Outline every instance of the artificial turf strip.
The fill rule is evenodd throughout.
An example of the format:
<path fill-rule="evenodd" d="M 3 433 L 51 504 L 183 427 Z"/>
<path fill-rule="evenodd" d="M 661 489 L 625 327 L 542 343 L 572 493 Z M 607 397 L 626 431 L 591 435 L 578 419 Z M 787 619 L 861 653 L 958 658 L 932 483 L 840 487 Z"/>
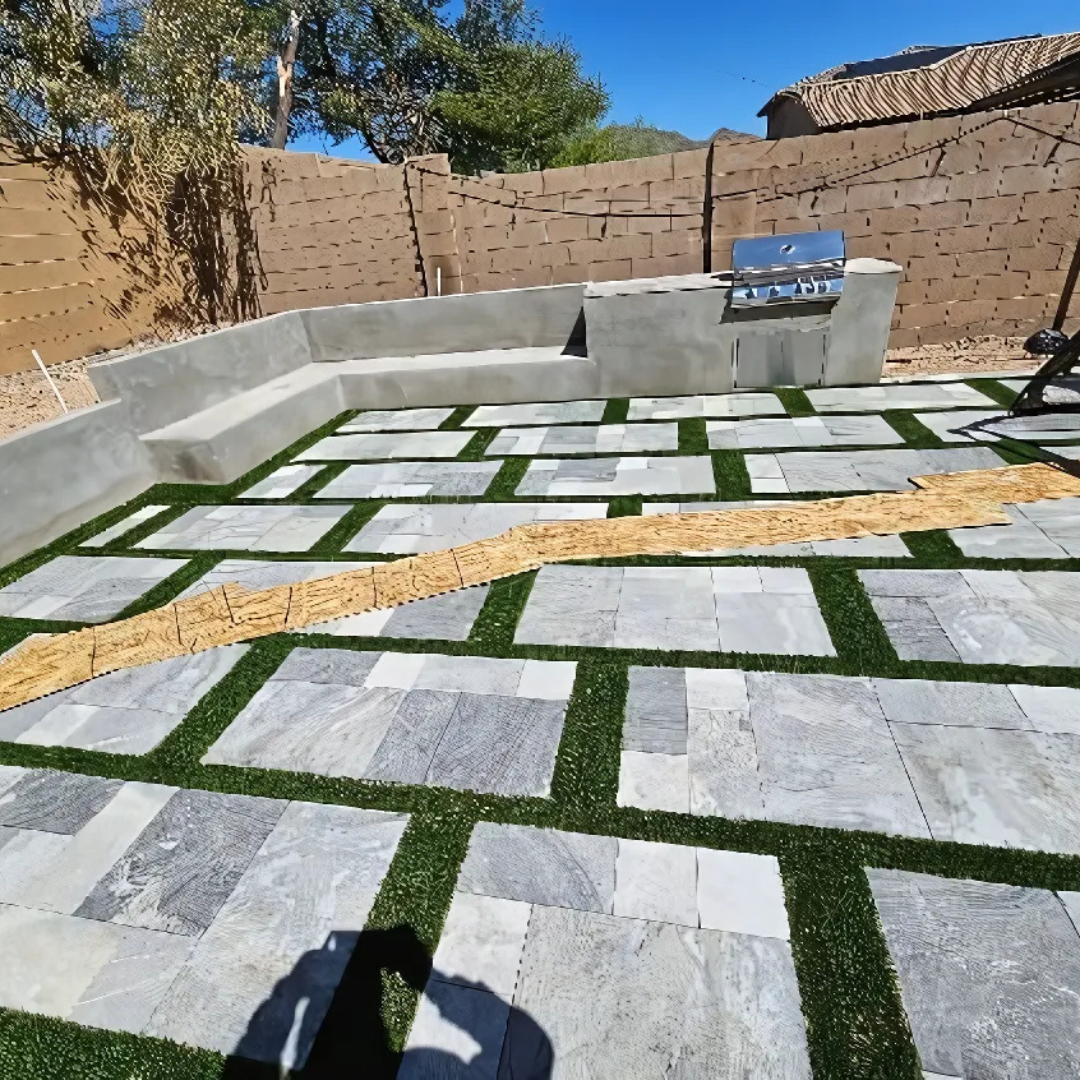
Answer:
<path fill-rule="evenodd" d="M 469 441 L 458 454 L 455 460 L 462 461 L 476 461 L 490 460 L 484 455 L 487 449 L 499 433 L 499 428 L 477 428 Z"/>
<path fill-rule="evenodd" d="M 516 489 L 523 479 L 531 461 L 529 457 L 506 457 L 484 495 L 484 501 L 493 502 L 503 500 L 513 500 L 516 496 Z"/>
<path fill-rule="evenodd" d="M 922 449 L 934 449 L 941 448 L 946 445 L 937 435 L 919 421 L 911 411 L 905 410 L 888 410 L 880 414 L 885 420 L 905 441 L 905 448 Z"/>
<path fill-rule="evenodd" d="M 913 556 L 922 565 L 932 565 L 939 568 L 965 565 L 965 557 L 946 530 L 926 530 L 928 531 L 902 534 L 902 539 Z"/>
<path fill-rule="evenodd" d="M 742 453 L 735 450 L 718 450 L 711 453 L 717 498 L 723 501 L 734 501 L 747 500 L 753 497 L 750 479 Z"/>
<path fill-rule="evenodd" d="M 629 406 L 630 402 L 628 398 L 615 398 L 607 400 L 601 420 L 601 424 L 622 424 L 627 422 Z"/>
<path fill-rule="evenodd" d="M 872 671 L 885 674 L 899 666 L 895 650 L 887 635 L 855 570 L 813 562 L 807 569 L 821 611 L 839 658 L 855 672 Z"/>
<path fill-rule="evenodd" d="M 536 575 L 532 572 L 495 580 L 489 585 L 487 598 L 471 629 L 468 642 L 482 650 L 507 651 L 513 643 L 513 636 L 531 591 Z"/>
<path fill-rule="evenodd" d="M 710 453 L 705 420 L 701 418 L 687 418 L 678 421 L 678 455 L 701 455 Z"/>
<path fill-rule="evenodd" d="M 628 516 L 642 516 L 644 497 L 632 495 L 612 496 L 608 504 L 607 518 L 612 518 Z"/>
<path fill-rule="evenodd" d="M 990 398 L 1005 409 L 1009 409 L 1018 396 L 1017 392 L 1005 386 L 999 380 L 986 378 L 972 378 L 965 380 L 967 385 Z"/>
<path fill-rule="evenodd" d="M 453 411 L 450 416 L 439 425 L 439 430 L 457 430 L 461 428 L 464 423 L 475 409 L 475 405 L 457 406 Z"/>
<path fill-rule="evenodd" d="M 804 390 L 796 387 L 777 387 L 772 392 L 778 397 L 789 417 L 805 417 L 817 415 L 817 412 Z"/>

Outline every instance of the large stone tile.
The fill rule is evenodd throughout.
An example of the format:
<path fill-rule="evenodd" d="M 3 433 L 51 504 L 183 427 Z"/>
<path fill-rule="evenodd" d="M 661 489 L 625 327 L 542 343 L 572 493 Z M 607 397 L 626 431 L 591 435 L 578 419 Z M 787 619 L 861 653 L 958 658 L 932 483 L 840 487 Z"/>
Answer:
<path fill-rule="evenodd" d="M 618 841 L 614 838 L 519 826 L 479 822 L 474 828 L 468 851 L 456 883 L 459 891 L 516 900 L 534 904 L 605 913 L 612 913 L 616 883 L 616 862 Z"/>
<path fill-rule="evenodd" d="M 847 450 L 794 452 L 772 455 L 749 455 L 746 460 L 751 480 L 751 488 L 754 493 L 832 491 L 912 490 L 915 485 L 910 482 L 910 477 L 1002 467 L 1002 459 L 989 447 L 966 447 L 962 448 L 921 450 L 899 449 L 852 451 Z M 779 478 L 763 475 L 761 465 L 779 471 Z"/>
<path fill-rule="evenodd" d="M 291 1067 L 302 1067 L 405 828 L 406 816 L 342 807 L 291 802 L 250 864 L 153 1016 L 146 1033 Z"/>
<path fill-rule="evenodd" d="M 241 493 L 245 499 L 284 499 L 290 496 L 321 471 L 320 467 L 303 465 L 289 464 L 279 468 L 263 479 Z"/>
<path fill-rule="evenodd" d="M 775 857 L 749 853 L 697 848 L 697 901 L 701 928 L 788 940 L 790 935 L 779 863 Z"/>
<path fill-rule="evenodd" d="M 177 727 L 196 703 L 230 671 L 249 647 L 236 644 L 108 674 L 90 682 L 0 713 L 0 738 L 28 744 L 60 746 L 124 754 L 142 754 L 150 751 Z"/>
<path fill-rule="evenodd" d="M 1080 418 L 1076 414 L 1062 413 L 1057 414 L 1008 417 L 1001 408 L 989 411 L 978 410 L 917 414 L 916 418 L 944 441 L 961 442 L 970 440 L 994 441 L 1003 436 L 1011 437 L 1037 443 L 1064 441 L 1075 441 L 1080 438 Z"/>
<path fill-rule="evenodd" d="M 622 745 L 625 750 L 665 754 L 685 754 L 687 746 L 687 717 L 686 678 L 684 669 L 631 667 L 629 673 L 629 689 Z"/>
<path fill-rule="evenodd" d="M 360 413 L 338 430 L 343 433 L 408 431 L 425 431 L 437 429 L 454 413 L 452 408 L 429 407 L 395 410 L 372 410 Z"/>
<path fill-rule="evenodd" d="M 606 407 L 605 400 L 573 401 L 530 403 L 499 405 L 484 405 L 477 407 L 464 423 L 463 427 L 501 427 L 517 425 L 537 425 L 599 423 Z"/>
<path fill-rule="evenodd" d="M 1005 507 L 1006 512 L 1011 520 L 1011 524 L 968 527 L 948 530 L 948 534 L 964 555 L 970 558 L 993 558 L 1002 559 L 1019 558 L 1050 559 L 1067 557 L 1067 552 L 1051 540 L 1041 528 L 1027 518 L 1020 506 Z"/>
<path fill-rule="evenodd" d="M 507 503 L 482 503 L 478 504 L 397 504 L 383 507 L 347 544 L 345 550 L 397 554 L 411 554 L 435 551 L 490 538 L 523 524 L 602 518 L 607 514 L 607 503 Z"/>
<path fill-rule="evenodd" d="M 674 813 L 691 813 L 689 758 L 686 753 L 676 754 L 622 750 L 620 757 L 619 784 L 616 801 L 618 806 L 630 806 L 650 810 L 659 810 Z"/>
<path fill-rule="evenodd" d="M 985 409 L 995 407 L 993 400 L 962 382 L 925 382 L 927 383 L 884 384 L 876 386 L 815 388 L 807 390 L 807 395 L 818 413 L 843 412 L 877 412 L 889 409 L 917 410 L 967 407 Z"/>
<path fill-rule="evenodd" d="M 276 800 L 198 791 L 178 791 L 93 889 L 75 912 L 78 917 L 196 937 L 206 930 L 282 814 L 286 804 Z"/>
<path fill-rule="evenodd" d="M 481 983 L 495 993 L 511 998 L 515 990 L 532 908 L 528 903 L 464 892 L 455 892 L 433 961 L 432 979 L 445 982 Z"/>
<path fill-rule="evenodd" d="M 122 785 L 112 799 L 76 832 L 70 835 L 26 829 L 0 827 L 0 902 L 72 915 L 101 878 L 107 874 L 175 793 L 176 789 L 164 786 L 129 782 Z"/>
<path fill-rule="evenodd" d="M 0 590 L 0 616 L 78 621 L 95 623 L 110 620 L 156 585 L 185 565 L 184 560 L 107 556 L 62 556 L 55 558 L 13 582 Z"/>
<path fill-rule="evenodd" d="M 297 456 L 297 461 L 353 461 L 420 458 L 425 459 L 455 458 L 474 436 L 470 431 L 427 431 L 411 433 L 370 433 L 330 435 Z"/>
<path fill-rule="evenodd" d="M 867 446 L 903 443 L 903 438 L 882 417 L 869 415 L 846 417 L 809 417 L 722 421 L 708 421 L 706 427 L 710 449 L 728 449 L 741 450 L 780 447 L 801 448 L 835 446 Z"/>
<path fill-rule="evenodd" d="M 808 1080 L 810 1072 L 797 985 L 789 947 L 784 941 L 538 906 L 533 910 L 514 1007 L 508 1022 L 500 1079 L 523 1074 L 524 1059 L 536 1053 L 537 1030 L 549 1041 L 554 1061 L 553 1080 L 583 1076 L 641 1080 L 671 1073 L 675 1061 L 680 1075 L 736 1080 L 751 1076 L 771 1080 Z"/>
<path fill-rule="evenodd" d="M 786 409 L 775 394 L 764 392 L 715 395 L 696 395 L 654 398 L 636 398 L 631 400 L 628 413 L 628 420 L 667 420 L 702 417 L 735 417 L 786 416 Z"/>
<path fill-rule="evenodd" d="M 642 457 L 584 459 L 580 460 L 548 459 L 533 461 L 515 492 L 518 496 L 593 496 L 683 494 L 709 493 L 715 490 L 711 459 L 706 456 L 674 457 Z"/>
<path fill-rule="evenodd" d="M 21 772 L 0 796 L 0 826 L 71 835 L 77 833 L 110 803 L 122 786 L 123 781 L 45 770 L 26 770 Z"/>
<path fill-rule="evenodd" d="M 482 496 L 503 464 L 500 460 L 474 462 L 458 461 L 398 461 L 366 465 L 351 465 L 319 491 L 316 497 L 321 499 L 420 498 L 427 496 Z"/>
<path fill-rule="evenodd" d="M 697 877 L 697 856 L 694 848 L 680 845 L 619 839 L 615 874 L 616 882 L 613 914 L 624 918 L 652 920 L 692 927 L 698 926 Z"/>
<path fill-rule="evenodd" d="M 574 425 L 533 428 L 503 428 L 485 451 L 486 455 L 554 455 L 632 453 L 663 451 L 676 451 L 678 447 L 678 425 L 673 423 L 644 424 Z"/>
<path fill-rule="evenodd" d="M 161 932 L 89 921 L 58 913 L 0 904 L 0 1007 L 26 1010 L 86 1025 L 133 1033 L 142 1031 L 196 944 L 192 939 Z"/>
<path fill-rule="evenodd" d="M 867 871 L 923 1068 L 937 1074 L 983 1080 L 1067 1080 L 1080 1074 L 1080 938 L 1058 899 L 1050 892 L 982 882 L 946 879 L 898 871 L 873 869 Z"/>
<path fill-rule="evenodd" d="M 97 534 L 93 537 L 82 542 L 81 546 L 85 548 L 95 548 L 100 547 L 122 536 L 137 526 L 169 508 L 167 505 L 159 505 L 155 504 L 142 507 L 127 516 L 119 522 Z"/>
<path fill-rule="evenodd" d="M 772 820 L 918 836 L 929 836 L 927 826 L 887 724 L 868 680 L 829 676 L 750 673 L 746 677 L 766 816 Z"/>
<path fill-rule="evenodd" d="M 934 839 L 1080 854 L 1080 736 L 1012 730 L 903 724 L 893 723 L 892 730 Z"/>
<path fill-rule="evenodd" d="M 156 549 L 281 551 L 303 552 L 309 549 L 337 524 L 348 510 L 347 506 L 301 505 L 229 505 L 195 507 L 135 546 L 141 548 Z"/>
<path fill-rule="evenodd" d="M 872 685 L 886 719 L 891 722 L 1018 729 L 1033 727 L 1008 686 L 973 682 L 942 682 L 914 679 L 872 679 Z M 1080 692 L 1070 691 L 1079 697 Z"/>
<path fill-rule="evenodd" d="M 511 795 L 546 795 L 549 790 L 572 682 L 566 678 L 568 664 L 535 662 L 530 671 L 534 683 L 550 666 L 553 683 L 561 688 L 562 698 L 527 697 L 520 694 L 526 661 L 476 657 L 426 656 L 415 654 L 367 654 L 364 663 L 355 666 L 347 653 L 335 658 L 336 650 L 296 650 L 205 754 L 205 762 L 406 783 L 433 785 Z"/>
<path fill-rule="evenodd" d="M 225 584 L 237 584 L 250 591 L 256 591 L 313 580 L 374 565 L 371 561 L 291 561 L 224 559 L 180 594 L 178 600 L 210 591 Z"/>

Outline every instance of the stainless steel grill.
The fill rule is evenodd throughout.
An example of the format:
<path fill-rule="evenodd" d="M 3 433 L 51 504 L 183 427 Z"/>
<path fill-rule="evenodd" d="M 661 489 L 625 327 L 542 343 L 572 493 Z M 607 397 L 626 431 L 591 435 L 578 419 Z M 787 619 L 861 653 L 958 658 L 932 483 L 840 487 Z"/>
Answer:
<path fill-rule="evenodd" d="M 732 308 L 744 308 L 774 304 L 834 299 L 840 294 L 843 284 L 845 258 L 844 239 L 842 231 L 826 231 L 772 236 L 738 240 L 734 243 L 733 266 Z"/>

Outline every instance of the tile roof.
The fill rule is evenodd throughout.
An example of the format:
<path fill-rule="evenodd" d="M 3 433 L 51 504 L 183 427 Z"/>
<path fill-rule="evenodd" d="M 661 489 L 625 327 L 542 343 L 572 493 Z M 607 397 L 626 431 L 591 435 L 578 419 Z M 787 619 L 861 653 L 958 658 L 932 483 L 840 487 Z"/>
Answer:
<path fill-rule="evenodd" d="M 1001 96 L 1001 92 L 1073 57 L 1080 63 L 1080 32 L 1043 37 L 1039 36 L 958 47 L 916 47 L 880 60 L 842 65 L 803 80 L 777 93 L 758 114 L 764 116 L 772 105 L 785 96 L 799 98 L 822 129 L 964 110 L 986 100 Z"/>

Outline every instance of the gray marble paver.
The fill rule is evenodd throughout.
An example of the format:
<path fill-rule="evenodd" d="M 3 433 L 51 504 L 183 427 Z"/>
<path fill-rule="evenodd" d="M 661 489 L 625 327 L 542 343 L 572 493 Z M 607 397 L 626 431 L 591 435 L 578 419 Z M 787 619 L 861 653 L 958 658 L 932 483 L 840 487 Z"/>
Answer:
<path fill-rule="evenodd" d="M 187 563 L 183 560 L 111 556 L 72 556 L 60 555 L 1 589 L 0 590 L 0 616 L 92 622 L 103 622 L 114 617 L 130 604 Z"/>
<path fill-rule="evenodd" d="M 544 1076 L 645 1080 L 679 1067 L 678 1075 L 740 1080 L 748 1076 L 770 1080 L 808 1080 L 810 1073 L 778 865 L 773 858 L 479 822 L 475 828 L 434 963 L 408 1042 L 398 1079 L 425 1080 L 466 1073 L 494 1077 L 535 1076 L 539 1062 Z"/>
<path fill-rule="evenodd" d="M 995 408 L 996 402 L 963 382 L 927 382 L 923 383 L 896 383 L 873 386 L 813 388 L 805 392 L 818 413 L 845 412 L 878 412 L 890 409 L 918 410 L 966 407 L 971 408 Z"/>
<path fill-rule="evenodd" d="M 768 392 L 751 392 L 710 395 L 696 395 L 656 398 L 633 398 L 629 404 L 628 419 L 632 421 L 641 420 L 671 420 L 687 418 L 712 417 L 722 418 L 729 417 L 786 416 L 787 410 L 776 395 Z"/>
<path fill-rule="evenodd" d="M 821 416 L 723 421 L 707 421 L 706 428 L 710 449 L 729 449 L 740 450 L 779 447 L 795 448 L 897 444 L 905 441 L 880 415 L 859 416 Z"/>
<path fill-rule="evenodd" d="M 548 795 L 575 667 L 568 663 L 414 654 L 368 654 L 358 667 L 343 653 L 341 673 L 333 669 L 334 659 L 314 654 L 337 651 L 296 649 L 207 752 L 204 762 L 276 769 L 519 795 Z M 322 665 L 315 680 L 310 675 L 312 663 Z"/>
<path fill-rule="evenodd" d="M 435 551 L 493 537 L 515 526 L 532 523 L 603 518 L 607 513 L 607 503 L 468 503 L 462 504 L 396 504 L 382 507 L 345 546 L 345 550 L 397 554 L 411 554 Z"/>
<path fill-rule="evenodd" d="M 975 1080 L 1069 1080 L 1080 1073 L 1080 939 L 1059 898 L 1049 891 L 976 881 L 948 879 L 893 870 L 871 869 L 867 872 L 923 1068 L 937 1074 Z"/>
<path fill-rule="evenodd" d="M 1008 417 L 1000 406 L 996 411 L 970 410 L 916 414 L 917 419 L 946 442 L 993 441 L 1005 436 L 1036 443 L 1053 442 L 1074 442 L 1080 439 L 1080 414 L 1064 412 L 1055 414 Z M 968 431 L 962 430 L 974 424 L 981 425 Z"/>
<path fill-rule="evenodd" d="M 515 636 L 516 643 L 531 644 L 824 655 L 836 655 L 805 570 L 798 568 L 738 567 L 610 567 L 548 565 L 540 569 Z"/>
<path fill-rule="evenodd" d="M 745 459 L 753 492 L 762 494 L 819 491 L 852 491 L 911 490 L 916 486 L 910 482 L 910 477 L 1002 467 L 1003 460 L 988 446 L 929 450 L 895 449 L 852 451 L 796 451 L 779 454 L 749 454 Z"/>
<path fill-rule="evenodd" d="M 474 462 L 442 461 L 408 461 L 349 466 L 316 494 L 319 499 L 420 498 L 427 496 L 482 496 L 503 464 L 500 460 Z"/>
<path fill-rule="evenodd" d="M 744 672 L 733 670 L 632 668 L 624 727 L 618 805 L 694 814 L 763 819 L 1067 853 L 1080 853 L 1080 691 L 1076 688 Z M 682 702 L 665 703 L 670 714 L 686 703 L 686 749 L 680 754 L 670 738 L 649 752 L 641 737 L 640 713 L 652 707 L 660 671 L 669 677 L 670 698 L 679 698 L 678 676 L 684 688 Z"/>
<path fill-rule="evenodd" d="M 300 632 L 365 637 L 376 636 L 461 641 L 466 640 L 488 594 L 488 586 L 478 586 L 410 603 L 394 608 L 361 613 L 304 628 Z M 227 583 L 235 583 L 253 591 L 325 577 L 374 565 L 372 561 L 323 561 L 224 560 L 182 593 L 180 598 L 185 598 Z M 0 731 L 4 726 L 0 713 Z"/>
<path fill-rule="evenodd" d="M 82 542 L 81 547 L 88 548 L 98 548 L 122 536 L 137 526 L 169 508 L 167 505 L 154 504 L 143 507 L 135 511 L 117 523 L 91 538 Z"/>
<path fill-rule="evenodd" d="M 342 433 L 414 431 L 435 430 L 453 414 L 453 408 L 424 407 L 398 410 L 372 410 L 363 412 L 338 429 Z"/>
<path fill-rule="evenodd" d="M 408 820 L 404 815 L 195 791 L 5 766 L 0 772 L 0 809 L 6 821 L 0 832 L 0 1007 L 24 1009 L 96 1027 L 159 1036 L 291 1067 L 301 1067 Z M 302 1026 L 295 1010 L 303 1000 Z"/>
<path fill-rule="evenodd" d="M 243 498 L 252 499 L 284 499 L 290 496 L 322 470 L 319 466 L 289 464 L 279 468 L 262 480 L 240 493 Z"/>
<path fill-rule="evenodd" d="M 466 431 L 430 431 L 426 432 L 365 433 L 332 435 L 323 439 L 297 456 L 296 461 L 351 461 L 421 458 L 443 459 L 456 457 L 473 437 L 473 433 Z"/>
<path fill-rule="evenodd" d="M 277 552 L 303 552 L 312 547 L 343 518 L 351 507 L 338 505 L 206 505 L 193 508 L 136 545 L 143 549 L 212 550 L 239 550 Z"/>
<path fill-rule="evenodd" d="M 176 727 L 203 696 L 227 674 L 249 647 L 233 645 L 107 674 L 92 681 L 9 710 L 0 711 L 0 740 L 47 746 L 60 746 L 122 754 L 146 754 Z"/>
<path fill-rule="evenodd" d="M 542 425 L 599 423 L 606 408 L 606 400 L 579 400 L 571 401 L 492 405 L 481 405 L 463 422 L 463 427 L 505 427 L 523 425 Z"/>
<path fill-rule="evenodd" d="M 302 1067 L 406 826 L 408 816 L 368 810 L 293 802 L 287 805 L 271 835 L 253 859 L 154 1014 L 146 1033 L 291 1067 Z M 296 1018 L 300 1002 L 307 1002 L 301 1026 Z"/>
<path fill-rule="evenodd" d="M 901 660 L 944 660 L 975 664 L 1002 664 L 1066 666 L 1080 665 L 1080 602 L 1076 598 L 1077 575 L 1069 572 L 862 570 L 858 574 Z"/>
<path fill-rule="evenodd" d="M 696 494 L 716 491 L 711 459 L 707 456 L 661 457 L 640 456 L 585 459 L 533 459 L 515 493 L 520 496 L 596 496 L 601 497 L 632 494 L 654 495 L 667 494 Z"/>
<path fill-rule="evenodd" d="M 1080 498 L 1067 498 L 1005 507 L 1013 523 L 1008 525 L 979 526 L 949 530 L 949 535 L 965 555 L 972 558 L 1040 558 L 1049 559 L 1075 557 L 1080 553 Z"/>
<path fill-rule="evenodd" d="M 676 451 L 678 447 L 678 425 L 673 423 L 635 424 L 622 424 L 540 427 L 534 428 L 502 428 L 485 453 L 490 456 L 576 455 Z"/>
<path fill-rule="evenodd" d="M 899 535 L 874 536 L 756 546 L 737 549 L 716 549 L 705 552 L 683 552 L 688 557 L 713 558 L 739 556 L 770 557 L 795 557 L 818 556 L 884 558 L 910 558 L 911 554 Z M 645 516 L 672 513 L 686 513 L 733 509 L 762 508 L 787 504 L 774 500 L 748 500 L 743 501 L 709 502 L 645 503 L 642 511 Z"/>

